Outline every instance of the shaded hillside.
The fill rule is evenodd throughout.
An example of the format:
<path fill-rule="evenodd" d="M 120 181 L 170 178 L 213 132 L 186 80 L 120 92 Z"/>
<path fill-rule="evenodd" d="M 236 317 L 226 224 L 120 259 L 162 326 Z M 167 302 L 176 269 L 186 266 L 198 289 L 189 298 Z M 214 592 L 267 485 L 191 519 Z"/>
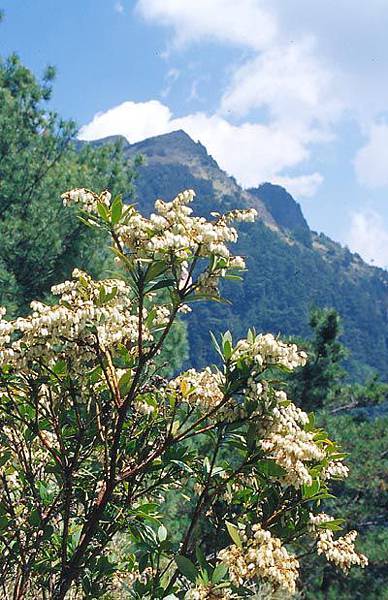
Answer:
<path fill-rule="evenodd" d="M 242 225 L 236 252 L 246 256 L 248 269 L 242 284 L 224 284 L 223 295 L 233 302 L 230 306 L 211 304 L 199 306 L 190 320 L 191 363 L 198 367 L 214 358 L 209 345 L 209 330 L 217 332 L 229 329 L 237 336 L 245 335 L 247 328 L 253 325 L 256 329 L 289 335 L 309 336 L 308 311 L 312 305 L 336 307 L 342 318 L 345 332 L 343 341 L 352 351 L 352 360 L 377 368 L 387 378 L 388 338 L 387 327 L 388 305 L 388 272 L 368 265 L 360 257 L 321 234 L 310 231 L 299 206 L 284 189 L 267 183 L 256 189 L 244 191 L 233 178 L 226 175 L 200 143 L 195 143 L 183 130 L 145 140 L 126 147 L 129 157 L 141 152 L 146 157 L 146 164 L 140 168 L 137 183 L 137 197 L 142 209 L 149 212 L 156 197 L 170 199 L 183 189 L 192 188 L 197 192 L 195 211 L 205 215 L 212 211 L 244 206 L 254 206 L 261 217 L 255 224 Z"/>

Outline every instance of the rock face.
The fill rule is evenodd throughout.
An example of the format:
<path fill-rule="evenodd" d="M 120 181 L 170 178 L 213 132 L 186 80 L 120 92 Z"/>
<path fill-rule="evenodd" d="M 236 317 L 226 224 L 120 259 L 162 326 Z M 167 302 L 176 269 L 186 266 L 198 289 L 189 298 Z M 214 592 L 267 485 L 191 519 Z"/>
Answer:
<path fill-rule="evenodd" d="M 309 227 L 304 217 L 300 206 L 293 198 L 283 187 L 269 183 L 263 183 L 257 188 L 252 188 L 247 191 L 254 196 L 261 199 L 268 211 L 279 226 L 284 229 L 290 231 L 298 231 L 309 232 Z"/>
<path fill-rule="evenodd" d="M 198 367 L 214 359 L 209 340 L 209 329 L 216 333 L 230 329 L 235 336 L 244 336 L 248 327 L 285 335 L 309 336 L 308 311 L 313 305 L 334 307 L 342 317 L 344 332 L 343 340 L 352 351 L 350 366 L 356 371 L 363 364 L 379 370 L 383 377 L 388 377 L 388 272 L 366 264 L 359 256 L 342 247 L 323 234 L 318 234 L 310 230 L 299 205 L 283 187 L 266 183 L 254 189 L 243 190 L 234 179 L 221 170 L 202 144 L 194 141 L 183 131 L 177 131 L 132 144 L 124 143 L 129 158 L 141 153 L 146 161 L 139 169 L 136 200 L 143 211 L 150 212 L 157 197 L 170 199 L 184 189 L 193 188 L 197 195 L 194 209 L 198 214 L 208 215 L 211 211 L 242 207 L 256 207 L 260 217 L 256 223 L 241 225 L 238 245 L 233 251 L 247 257 L 248 270 L 241 284 L 227 282 L 223 288 L 223 296 L 231 301 L 231 305 L 198 305 L 190 318 L 189 334 L 191 351 L 190 363 Z"/>

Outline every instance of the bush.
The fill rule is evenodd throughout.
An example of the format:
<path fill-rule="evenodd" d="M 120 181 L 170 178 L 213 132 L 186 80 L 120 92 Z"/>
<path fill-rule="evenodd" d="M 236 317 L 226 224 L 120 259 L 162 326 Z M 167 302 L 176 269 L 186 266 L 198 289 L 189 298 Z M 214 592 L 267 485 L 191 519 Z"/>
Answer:
<path fill-rule="evenodd" d="M 296 592 L 300 559 L 314 547 L 334 565 L 346 571 L 354 564 L 364 566 L 368 561 L 354 550 L 355 531 L 334 539 L 342 521 L 318 512 L 319 501 L 329 497 L 329 481 L 347 476 L 338 447 L 314 424 L 314 420 L 288 400 L 281 383 L 283 372 L 304 364 L 307 356 L 293 344 L 286 344 L 271 336 L 249 331 L 247 337 L 234 343 L 228 331 L 215 343 L 221 365 L 198 372 L 192 369 L 168 380 L 160 376 L 157 358 L 180 312 L 188 312 L 190 304 L 202 299 L 220 302 L 218 287 L 220 278 L 236 278 L 244 266 L 243 258 L 231 256 L 226 245 L 238 238 L 232 220 L 252 221 L 255 211 L 233 211 L 223 215 L 216 214 L 212 221 L 190 216 L 191 190 L 183 193 L 170 203 L 156 201 L 156 213 L 148 219 L 107 192 L 97 195 L 82 188 L 63 195 L 65 205 L 80 205 L 84 223 L 110 234 L 118 271 L 114 278 L 98 281 L 76 269 L 71 280 L 51 289 L 60 299 L 53 306 L 33 301 L 31 315 L 11 321 L 0 320 L 0 417 L 1 421 L 0 582 L 4 598 L 93 598 L 104 597 L 205 599 L 259 596 L 264 588 L 287 596 Z M 164 526 L 163 500 L 173 489 L 190 518 L 178 542 Z M 198 531 L 206 531 L 206 539 L 199 539 Z"/>

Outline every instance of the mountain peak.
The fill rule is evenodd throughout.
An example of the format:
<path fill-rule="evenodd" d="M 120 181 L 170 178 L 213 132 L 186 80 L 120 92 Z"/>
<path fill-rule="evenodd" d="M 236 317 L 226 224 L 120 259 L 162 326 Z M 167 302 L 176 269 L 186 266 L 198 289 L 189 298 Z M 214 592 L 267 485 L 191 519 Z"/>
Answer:
<path fill-rule="evenodd" d="M 194 140 L 182 129 L 178 129 L 180 130 L 175 130 L 171 132 L 158 136 L 156 137 L 162 138 L 166 141 L 184 142 L 185 143 L 195 144 Z"/>
<path fill-rule="evenodd" d="M 238 335 L 252 325 L 259 330 L 306 336 L 308 332 L 306 316 L 310 306 L 334 306 L 344 320 L 345 341 L 353 352 L 353 357 L 386 373 L 387 351 L 386 339 L 388 307 L 386 290 L 388 281 L 386 272 L 366 265 L 362 260 L 328 238 L 310 232 L 299 205 L 282 186 L 265 183 L 250 190 L 243 190 L 235 180 L 217 166 L 202 144 L 196 142 L 181 129 L 127 146 L 127 157 L 143 154 L 146 160 L 139 168 L 136 182 L 137 200 L 145 214 L 151 214 L 156 198 L 172 199 L 182 190 L 191 188 L 196 191 L 195 214 L 207 216 L 214 210 L 225 212 L 234 208 L 254 207 L 258 212 L 258 218 L 254 224 L 242 225 L 234 253 L 246 257 L 248 267 L 243 288 L 225 283 L 223 294 L 233 302 L 213 308 L 215 317 L 210 319 L 207 305 L 191 319 L 189 329 L 190 345 L 193 350 L 192 360 L 197 369 L 215 358 L 209 355 L 207 342 L 208 330 L 217 331 L 225 325 Z"/>
<path fill-rule="evenodd" d="M 288 192 L 282 186 L 266 182 L 262 184 L 257 188 L 253 188 L 248 191 L 253 195 L 260 198 L 278 225 L 283 229 L 299 233 L 309 233 L 309 227 L 304 217 L 300 206 Z"/>
<path fill-rule="evenodd" d="M 130 145 L 126 137 L 122 135 L 116 134 L 118 135 L 113 135 L 107 136 L 103 138 L 100 138 L 91 142 L 93 146 L 103 146 L 103 145 L 115 143 L 120 142 L 125 150 L 130 147 Z M 83 140 L 79 140 L 82 144 L 85 143 Z"/>
<path fill-rule="evenodd" d="M 179 155 L 179 162 L 196 159 L 202 161 L 210 161 L 216 164 L 208 154 L 206 149 L 199 141 L 195 142 L 184 130 L 178 130 L 152 137 L 130 145 L 130 154 L 141 153 L 151 159 L 158 156 L 158 159 L 165 157 L 169 162 L 173 162 Z"/>

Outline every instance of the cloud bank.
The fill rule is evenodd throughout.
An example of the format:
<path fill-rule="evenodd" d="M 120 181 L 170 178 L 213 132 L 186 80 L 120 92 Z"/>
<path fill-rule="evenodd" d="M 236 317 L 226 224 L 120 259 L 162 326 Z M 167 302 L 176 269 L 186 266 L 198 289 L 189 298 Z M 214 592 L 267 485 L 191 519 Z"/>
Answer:
<path fill-rule="evenodd" d="M 308 156 L 303 138 L 290 135 L 280 127 L 257 124 L 247 122 L 239 126 L 233 125 L 219 115 L 208 116 L 204 113 L 199 112 L 175 119 L 167 106 L 159 101 L 152 100 L 147 102 L 139 103 L 127 101 L 103 113 L 97 114 L 90 123 L 81 128 L 79 135 L 80 139 L 87 140 L 99 139 L 111 135 L 124 135 L 131 144 L 153 136 L 181 129 L 185 130 L 195 141 L 200 140 L 223 169 L 234 176 L 245 187 L 253 187 L 266 180 L 283 181 L 295 195 L 311 196 L 322 181 L 322 177 L 316 173 L 294 178 L 290 177 L 281 179 L 278 175 L 283 169 L 293 167 Z"/>
<path fill-rule="evenodd" d="M 357 153 L 354 163 L 357 177 L 359 182 L 366 187 L 373 189 L 373 188 L 388 187 L 388 123 L 372 124 L 369 133 L 369 138 L 367 142 Z"/>
<path fill-rule="evenodd" d="M 361 187 L 367 188 L 388 187 L 388 78 L 382 76 L 382 61 L 388 62 L 386 39 L 388 13 L 384 0 L 371 0 L 366 5 L 346 0 L 331 7 L 325 2 L 268 0 L 137 0 L 135 11 L 144 21 L 167 28 L 169 41 L 163 55 L 168 63 L 166 83 L 159 98 L 137 103 L 129 101 L 97 115 L 81 131 L 82 139 L 93 139 L 116 133 L 124 135 L 132 142 L 180 128 L 204 144 L 223 169 L 234 176 L 245 187 L 254 186 L 266 180 L 284 185 L 297 197 L 313 197 L 323 180 L 323 174 L 308 165 L 320 144 L 335 143 L 340 124 L 349 123 L 366 137 L 364 147 L 355 150 L 354 173 Z M 225 47 L 232 49 L 236 57 L 224 70 L 216 107 L 212 112 L 193 111 L 177 119 L 168 105 L 169 94 L 181 75 L 172 62 L 179 53 L 191 51 L 193 57 L 199 44 Z M 374 247 L 376 263 L 385 260 L 374 244 L 374 235 L 385 241 L 384 224 L 378 213 L 353 213 L 348 237 L 354 249 L 369 257 Z M 193 71 L 191 100 L 197 97 L 195 82 L 204 74 Z"/>
<path fill-rule="evenodd" d="M 348 246 L 352 251 L 360 253 L 365 260 L 383 268 L 388 268 L 388 233 L 380 215 L 374 211 L 368 211 L 364 212 L 356 212 L 352 215 L 349 233 L 346 241 Z"/>

